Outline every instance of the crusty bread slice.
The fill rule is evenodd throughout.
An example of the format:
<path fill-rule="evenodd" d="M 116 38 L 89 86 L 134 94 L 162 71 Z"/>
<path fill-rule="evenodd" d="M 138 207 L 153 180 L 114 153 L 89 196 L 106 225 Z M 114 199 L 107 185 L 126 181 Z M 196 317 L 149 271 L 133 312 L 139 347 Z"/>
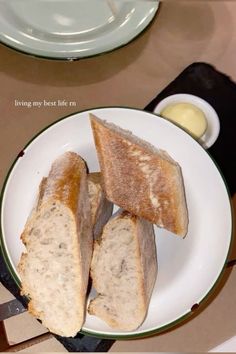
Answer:
<path fill-rule="evenodd" d="M 102 186 L 101 176 L 101 172 L 92 172 L 94 173 L 89 173 L 88 178 L 88 187 L 89 197 L 91 208 L 91 215 L 94 237 L 96 240 L 100 235 L 104 226 L 112 215 L 113 207 L 113 203 L 107 200 Z"/>
<path fill-rule="evenodd" d="M 180 166 L 164 151 L 156 149 L 155 147 L 135 136 L 130 132 L 123 129 L 115 125 L 102 120 L 90 114 L 90 119 L 102 174 L 105 192 L 108 199 L 124 209 L 136 215 L 144 218 L 155 224 L 181 236 L 185 236 L 187 232 L 188 222 L 188 216 L 182 175 Z"/>
<path fill-rule="evenodd" d="M 86 295 L 92 252 L 92 235 L 90 206 L 88 196 L 87 174 L 84 161 L 76 153 L 68 152 L 61 156 L 53 163 L 48 177 L 43 179 L 40 188 L 38 201 L 36 206 L 28 219 L 21 237 L 26 247 L 26 253 L 23 253 L 18 267 L 22 284 L 22 294 L 30 297 L 29 311 L 39 319 L 51 332 L 63 336 L 74 336 L 80 330 L 84 320 Z"/>
<path fill-rule="evenodd" d="M 104 228 L 101 238 L 95 244 L 91 267 L 91 276 L 93 281 L 93 285 L 98 292 L 98 296 L 90 302 L 88 310 L 90 314 L 98 316 L 113 328 L 121 330 L 130 331 L 134 330 L 140 326 L 144 320 L 146 316 L 157 273 L 157 266 L 155 240 L 153 225 L 149 222 L 125 211 L 124 210 L 111 218 Z"/>

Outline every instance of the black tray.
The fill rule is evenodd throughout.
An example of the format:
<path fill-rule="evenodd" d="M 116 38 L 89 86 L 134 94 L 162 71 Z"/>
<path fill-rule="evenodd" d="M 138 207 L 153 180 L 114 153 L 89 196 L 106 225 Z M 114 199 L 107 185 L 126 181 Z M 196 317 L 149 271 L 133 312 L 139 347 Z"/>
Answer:
<path fill-rule="evenodd" d="M 215 160 L 224 175 L 231 194 L 235 194 L 236 178 L 236 168 L 234 167 L 236 159 L 235 149 L 235 145 L 236 136 L 234 139 L 236 124 L 236 84 L 230 80 L 230 78 L 214 69 L 211 65 L 203 63 L 194 63 L 186 68 L 183 72 L 160 93 L 145 107 L 145 110 L 152 112 L 157 104 L 164 98 L 170 95 L 178 93 L 188 93 L 196 95 L 206 100 L 214 107 L 218 114 L 220 119 L 221 128 L 219 136 L 215 144 L 208 150 Z M 65 347 L 68 351 L 77 352 L 103 352 L 108 351 L 114 342 L 113 340 L 105 340 L 79 334 L 74 338 L 66 338 L 55 336 Z M 25 298 L 21 297 L 19 291 L 10 274 L 5 264 L 0 249 L 0 280 L 5 287 L 19 300 L 26 306 L 26 302 Z M 234 265 L 236 261 L 232 260 L 229 265 Z"/>
<path fill-rule="evenodd" d="M 152 112 L 157 104 L 166 97 L 173 94 L 184 93 L 196 95 L 204 99 L 212 105 L 219 116 L 220 122 L 220 133 L 218 138 L 215 143 L 208 151 L 220 168 L 224 176 L 230 192 L 232 196 L 236 191 L 236 105 L 236 84 L 227 76 L 219 72 L 211 65 L 204 63 L 194 63 L 189 66 L 172 82 L 147 105 L 145 110 Z"/>

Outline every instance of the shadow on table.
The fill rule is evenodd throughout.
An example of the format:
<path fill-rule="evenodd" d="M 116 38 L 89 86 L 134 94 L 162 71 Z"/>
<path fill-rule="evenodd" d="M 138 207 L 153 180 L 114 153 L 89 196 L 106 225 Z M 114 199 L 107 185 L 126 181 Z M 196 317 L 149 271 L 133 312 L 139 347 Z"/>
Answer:
<path fill-rule="evenodd" d="M 86 58 L 73 61 L 59 60 L 54 60 L 39 58 L 16 51 L 3 45 L 0 45 L 0 66 L 2 71 L 18 80 L 29 82 L 40 85 L 63 86 L 67 85 L 72 86 L 86 85 L 105 80 L 117 74 L 138 59 L 148 42 L 152 25 L 155 20 L 155 18 L 145 31 L 138 35 L 133 41 L 122 47 L 106 53 L 89 58 Z"/>

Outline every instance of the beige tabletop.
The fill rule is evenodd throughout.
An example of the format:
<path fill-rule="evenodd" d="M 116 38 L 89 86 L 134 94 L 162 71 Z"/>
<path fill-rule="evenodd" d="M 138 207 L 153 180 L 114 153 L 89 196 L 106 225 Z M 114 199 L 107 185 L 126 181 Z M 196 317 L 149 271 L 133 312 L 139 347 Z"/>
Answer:
<path fill-rule="evenodd" d="M 73 62 L 62 62 L 39 59 L 21 54 L 0 44 L 0 151 L 1 157 L 0 174 L 1 185 L 12 162 L 28 141 L 45 126 L 70 113 L 89 108 L 101 106 L 125 106 L 143 108 L 171 81 L 188 65 L 197 61 L 210 63 L 236 81 L 236 2 L 220 1 L 167 1 L 162 3 L 159 12 L 151 26 L 138 38 L 126 46 L 110 53 L 96 57 Z M 236 308 L 232 299 L 236 297 L 236 270 L 228 269 L 223 287 L 205 309 L 192 320 L 169 332 L 147 339 L 132 341 L 117 341 L 111 351 L 207 351 L 220 343 L 236 334 Z M 68 106 L 47 106 L 47 102 L 52 101 L 65 100 Z M 29 107 L 16 105 L 18 101 L 30 102 Z M 30 106 L 35 101 L 43 102 L 40 108 Z M 236 249 L 231 257 L 236 257 Z"/>

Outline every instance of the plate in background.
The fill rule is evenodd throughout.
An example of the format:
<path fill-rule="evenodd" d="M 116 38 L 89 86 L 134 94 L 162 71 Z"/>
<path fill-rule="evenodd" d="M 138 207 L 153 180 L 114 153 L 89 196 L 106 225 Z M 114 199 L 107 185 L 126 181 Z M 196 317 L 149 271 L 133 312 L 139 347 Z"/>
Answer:
<path fill-rule="evenodd" d="M 27 218 L 34 203 L 42 177 L 48 174 L 51 164 L 57 156 L 68 150 L 76 151 L 87 161 L 90 171 L 97 171 L 99 167 L 91 129 L 89 121 L 89 112 L 129 130 L 159 148 L 166 150 L 181 166 L 184 179 L 189 216 L 189 230 L 185 239 L 155 227 L 157 248 L 158 270 L 157 280 L 152 296 L 147 317 L 141 327 L 135 331 L 129 332 L 116 331 L 107 326 L 104 322 L 95 316 L 87 315 L 83 329 L 83 333 L 110 338 L 133 338 L 145 336 L 162 331 L 173 326 L 192 314 L 192 306 L 199 303 L 210 294 L 221 273 L 226 261 L 231 242 L 232 232 L 232 216 L 229 198 L 223 178 L 209 154 L 187 133 L 170 122 L 153 114 L 139 110 L 123 108 L 100 108 L 75 114 L 59 121 L 48 127 L 32 140 L 24 149 L 24 155 L 16 160 L 7 178 L 2 192 L 1 215 L 1 243 L 5 259 L 13 277 L 19 286 L 20 281 L 16 268 L 24 248 L 20 240 L 20 236 Z"/>
<path fill-rule="evenodd" d="M 137 0 L 68 0 L 0 0 L 0 41 L 13 48 L 36 56 L 58 59 L 72 59 L 92 56 L 109 51 L 126 44 L 143 31 L 153 18 L 159 6 L 159 1 L 153 0 Z"/>

